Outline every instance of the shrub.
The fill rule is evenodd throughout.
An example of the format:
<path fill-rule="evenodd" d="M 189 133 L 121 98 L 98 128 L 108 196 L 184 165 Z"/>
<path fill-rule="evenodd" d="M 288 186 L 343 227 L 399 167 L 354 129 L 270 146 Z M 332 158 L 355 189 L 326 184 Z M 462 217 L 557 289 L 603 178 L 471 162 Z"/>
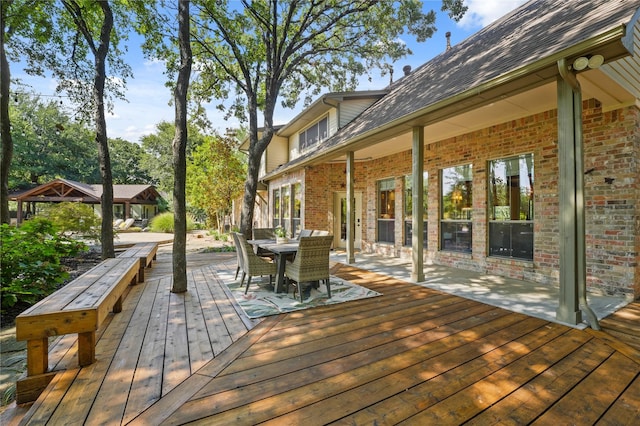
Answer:
<path fill-rule="evenodd" d="M 64 202 L 57 204 L 53 204 L 46 206 L 41 214 L 41 216 L 51 221 L 56 228 L 62 233 L 68 236 L 75 235 L 97 241 L 100 239 L 100 233 L 101 219 L 97 216 L 89 205 L 71 202 Z"/>
<path fill-rule="evenodd" d="M 151 219 L 149 225 L 150 231 L 157 232 L 174 233 L 174 217 L 173 213 L 169 212 L 165 212 L 158 215 Z M 187 231 L 192 231 L 195 227 L 195 221 L 191 215 L 187 215 Z"/>
<path fill-rule="evenodd" d="M 218 230 L 209 230 L 208 234 L 213 237 L 216 241 L 220 240 L 224 238 L 226 241 L 226 237 L 225 239 Z"/>
<path fill-rule="evenodd" d="M 26 302 L 32 304 L 56 290 L 69 276 L 60 262 L 62 258 L 74 256 L 88 248 L 84 243 L 70 239 L 59 233 L 51 221 L 38 217 L 26 222 L 19 228 L 4 224 L 0 228 L 0 260 L 2 264 L 0 275 L 1 280 L 0 287 L 1 304 L 2 308 L 8 308 L 19 302 Z"/>

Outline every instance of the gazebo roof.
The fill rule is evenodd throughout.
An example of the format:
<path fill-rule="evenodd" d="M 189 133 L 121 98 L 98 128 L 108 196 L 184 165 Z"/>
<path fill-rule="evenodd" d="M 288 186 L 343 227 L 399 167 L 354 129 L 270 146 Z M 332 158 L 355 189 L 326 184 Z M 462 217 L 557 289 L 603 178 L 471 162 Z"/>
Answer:
<path fill-rule="evenodd" d="M 102 184 L 88 184 L 65 179 L 55 179 L 55 180 L 28 190 L 11 195 L 11 200 L 18 201 L 59 202 L 69 201 L 100 204 L 103 188 Z M 153 185 L 135 184 L 125 184 L 121 185 L 113 185 L 114 199 L 114 203 L 130 202 L 140 204 L 153 204 L 161 196 Z"/>

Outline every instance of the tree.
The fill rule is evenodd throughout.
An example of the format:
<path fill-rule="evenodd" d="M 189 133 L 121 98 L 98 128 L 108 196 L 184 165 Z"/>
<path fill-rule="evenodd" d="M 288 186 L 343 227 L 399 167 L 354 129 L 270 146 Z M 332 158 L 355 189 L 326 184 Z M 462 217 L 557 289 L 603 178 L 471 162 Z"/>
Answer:
<path fill-rule="evenodd" d="M 141 141 L 142 147 L 146 154 L 141 160 L 141 166 L 147 174 L 151 176 L 155 185 L 162 191 L 168 193 L 172 193 L 173 187 L 173 170 L 168 166 L 172 161 L 172 142 L 175 135 L 175 127 L 173 123 L 164 121 L 156 124 L 156 132 L 151 134 L 142 136 Z M 188 160 L 191 156 L 193 151 L 200 145 L 204 143 L 204 136 L 200 131 L 197 126 L 190 124 L 187 130 L 187 139 L 186 154 Z"/>
<path fill-rule="evenodd" d="M 114 184 L 153 184 L 153 179 L 145 169 L 141 165 L 145 160 L 148 155 L 140 145 L 119 138 L 109 140 L 113 179 Z"/>
<path fill-rule="evenodd" d="M 172 141 L 175 134 L 174 124 L 164 121 L 157 124 L 155 133 L 142 136 L 140 140 L 143 149 L 147 155 L 142 159 L 141 166 L 145 169 L 146 173 L 153 177 L 153 181 L 160 191 L 171 193 L 173 185 L 173 172 L 170 167 L 166 167 L 171 164 L 172 152 Z"/>
<path fill-rule="evenodd" d="M 97 146 L 100 176 L 103 185 L 101 239 L 103 257 L 113 257 L 113 185 L 104 108 L 112 106 L 111 101 L 113 96 L 124 98 L 124 89 L 127 77 L 131 75 L 130 68 L 122 59 L 123 52 L 122 47 L 132 26 L 132 16 L 140 14 L 144 16 L 150 15 L 153 5 L 145 2 L 113 2 L 113 9 L 109 0 L 59 0 L 54 2 L 28 1 L 33 9 L 43 9 L 51 30 L 43 34 L 36 25 L 30 24 L 35 28 L 26 35 L 29 66 L 28 71 L 32 74 L 45 76 L 45 69 L 58 81 L 57 90 L 66 92 L 72 102 L 78 106 L 77 115 L 90 121 L 95 127 L 95 141 Z M 24 4 L 28 0 L 19 0 Z M 107 80 L 107 68 L 110 76 Z"/>
<path fill-rule="evenodd" d="M 0 38 L 0 118 L 0 131 L 2 143 L 0 166 L 0 224 L 5 223 L 10 223 L 10 218 L 8 204 L 8 186 L 9 172 L 13 154 L 13 143 L 11 135 L 11 125 L 8 108 L 9 104 L 10 68 L 6 54 L 5 43 L 5 34 L 8 32 L 6 27 L 7 15 L 7 11 L 11 3 L 8 1 L 0 4 L 0 25 L 1 29 Z"/>
<path fill-rule="evenodd" d="M 178 293 L 187 291 L 186 260 L 186 234 L 187 230 L 186 209 L 186 150 L 188 137 L 187 128 L 187 97 L 190 79 L 192 62 L 192 54 L 190 36 L 190 21 L 189 0 L 178 0 L 178 42 L 180 54 L 180 66 L 174 92 L 175 114 L 175 137 L 173 141 L 173 153 L 174 185 L 173 189 L 174 219 L 175 228 L 173 246 L 173 283 L 171 292 Z"/>
<path fill-rule="evenodd" d="M 246 163 L 244 155 L 238 152 L 234 140 L 217 136 L 206 138 L 206 142 L 195 150 L 192 160 L 187 164 L 187 200 L 191 206 L 204 210 L 208 218 L 208 225 L 212 227 L 212 220 L 216 222 L 215 227 L 222 232 L 225 217 L 229 215 L 233 201 L 242 195 L 246 173 Z"/>
<path fill-rule="evenodd" d="M 80 0 L 61 0 L 64 7 L 70 15 L 75 26 L 76 36 L 72 45 L 73 49 L 72 62 L 77 65 L 79 61 L 87 57 L 76 56 L 76 52 L 82 52 L 86 47 L 93 57 L 93 66 L 91 71 L 85 67 L 76 67 L 75 71 L 82 78 L 81 82 L 85 82 L 87 77 L 93 80 L 92 91 L 93 120 L 96 132 L 95 139 L 98 146 L 98 150 L 103 191 L 101 199 L 101 211 L 102 215 L 101 236 L 102 258 L 115 257 L 115 252 L 113 242 L 113 182 L 109 152 L 105 114 L 105 103 L 106 60 L 109 48 L 114 21 L 113 14 L 108 0 L 80 4 Z M 73 94 L 76 82 L 66 80 L 67 86 Z M 86 45 L 82 47 L 78 41 L 83 37 Z"/>
<path fill-rule="evenodd" d="M 62 110 L 59 103 L 53 100 L 44 101 L 39 97 L 15 92 L 9 110 L 12 127 L 12 137 L 15 153 L 11 166 L 8 185 L 12 189 L 23 188 L 44 183 L 55 178 L 63 178 L 90 183 L 99 182 L 100 176 L 97 161 L 97 149 L 92 139 L 91 131 L 83 124 L 76 122 Z"/>
<path fill-rule="evenodd" d="M 435 32 L 435 12 L 423 13 L 421 0 L 380 1 L 376 0 L 312 1 L 284 0 L 242 1 L 232 7 L 224 0 L 196 0 L 193 5 L 199 10 L 194 15 L 194 57 L 198 59 L 201 80 L 193 85 L 203 97 L 213 96 L 218 99 L 235 99 L 229 113 L 242 118 L 248 115 L 249 137 L 248 170 L 242 206 L 241 231 L 249 236 L 252 226 L 260 160 L 274 133 L 273 116 L 277 101 L 281 97 L 284 106 L 292 107 L 304 92 L 315 96 L 321 89 L 340 90 L 356 88 L 357 77 L 375 68 L 382 69 L 388 68 L 387 61 L 393 62 L 410 51 L 398 38 L 406 30 L 422 42 Z M 442 10 L 448 10 L 451 17 L 458 20 L 465 11 L 462 0 L 442 0 Z M 263 123 L 261 137 L 258 137 L 258 111 L 262 112 Z"/>
<path fill-rule="evenodd" d="M 0 4 L 0 132 L 2 143 L 2 149 L 0 163 L 0 223 L 9 223 L 8 193 L 9 185 L 9 175 L 14 152 L 9 110 L 11 78 L 9 61 L 23 58 L 32 65 L 43 52 L 31 48 L 30 40 L 47 38 L 51 28 L 48 10 L 49 6 L 48 2 L 39 2 L 35 0 L 2 0 Z"/>

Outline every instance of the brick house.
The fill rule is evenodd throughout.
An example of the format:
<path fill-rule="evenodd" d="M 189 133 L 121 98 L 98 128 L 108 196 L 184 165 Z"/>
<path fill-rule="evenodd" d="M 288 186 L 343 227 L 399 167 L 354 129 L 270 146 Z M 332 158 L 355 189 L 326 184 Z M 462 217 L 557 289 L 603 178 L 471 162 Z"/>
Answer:
<path fill-rule="evenodd" d="M 560 287 L 559 319 L 575 323 L 581 313 L 577 304 L 586 284 L 591 290 L 640 298 L 640 22 L 640 0 L 542 0 L 529 2 L 474 35 L 437 56 L 379 92 L 327 93 L 278 131 L 263 157 L 261 206 L 255 217 L 260 226 L 282 225 L 296 233 L 301 229 L 328 229 L 335 237 L 334 246 L 346 248 L 348 261 L 357 263 L 356 251 L 412 259 L 414 281 L 423 281 L 423 264 L 433 263 Z"/>

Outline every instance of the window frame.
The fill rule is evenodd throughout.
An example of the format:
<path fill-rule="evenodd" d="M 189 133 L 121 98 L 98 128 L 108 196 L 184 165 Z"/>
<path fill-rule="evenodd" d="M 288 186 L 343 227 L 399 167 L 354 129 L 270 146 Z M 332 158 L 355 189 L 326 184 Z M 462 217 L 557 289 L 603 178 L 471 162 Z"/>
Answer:
<path fill-rule="evenodd" d="M 527 261 L 533 261 L 534 245 L 534 195 L 535 170 L 533 153 L 526 153 L 513 156 L 489 160 L 487 165 L 488 251 L 488 256 L 493 257 Z M 500 172 L 501 176 L 496 176 L 496 169 Z"/>
<path fill-rule="evenodd" d="M 298 143 L 300 152 L 304 152 L 329 137 L 329 116 L 328 114 L 323 117 L 300 132 L 298 134 Z M 324 136 L 320 134 L 322 130 L 324 130 Z M 324 129 L 320 128 L 324 126 Z"/>
<path fill-rule="evenodd" d="M 472 253 L 473 241 L 473 163 L 464 164 L 440 169 L 440 251 L 446 251 L 468 253 Z M 449 184 L 444 181 L 453 179 L 453 183 Z M 457 179 L 457 175 L 463 179 Z"/>
<path fill-rule="evenodd" d="M 302 205 L 303 201 L 302 196 L 302 186 L 301 182 L 296 182 L 291 185 L 292 212 L 291 217 L 291 221 L 292 237 L 297 237 L 301 229 L 302 211 Z"/>
<path fill-rule="evenodd" d="M 273 227 L 281 227 L 285 229 L 288 235 L 295 239 L 301 228 L 302 204 L 302 182 L 294 182 L 275 187 L 272 191 L 274 204 L 272 210 L 273 218 L 272 223 Z"/>
<path fill-rule="evenodd" d="M 376 243 L 395 244 L 395 223 L 396 219 L 395 208 L 395 190 L 396 192 L 395 178 L 386 178 L 378 181 L 376 185 L 377 202 L 376 235 Z M 387 195 L 383 197 L 383 191 Z M 384 217 L 386 215 L 391 217 Z"/>
<path fill-rule="evenodd" d="M 281 187 L 277 187 L 272 190 L 273 197 L 272 216 L 272 223 L 274 228 L 280 226 L 281 220 L 281 216 L 280 211 L 281 207 L 280 188 Z"/>

